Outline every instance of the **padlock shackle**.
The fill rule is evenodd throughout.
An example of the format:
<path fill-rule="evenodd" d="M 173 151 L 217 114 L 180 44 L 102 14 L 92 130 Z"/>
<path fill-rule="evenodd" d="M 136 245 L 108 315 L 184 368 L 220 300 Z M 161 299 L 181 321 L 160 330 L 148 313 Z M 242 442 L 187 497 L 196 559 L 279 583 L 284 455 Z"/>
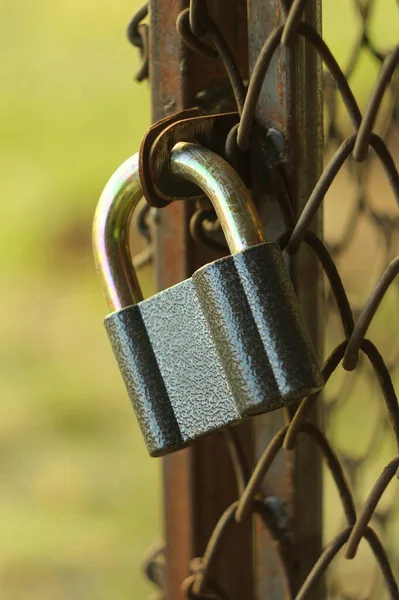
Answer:
<path fill-rule="evenodd" d="M 171 172 L 176 176 L 189 181 L 201 188 L 211 201 L 219 220 L 231 253 L 235 254 L 247 248 L 267 241 L 264 235 L 259 217 L 248 190 L 235 170 L 221 157 L 208 149 L 196 144 L 185 142 L 180 142 L 173 147 L 170 159 Z"/>
<path fill-rule="evenodd" d="M 142 189 L 139 177 L 138 160 L 138 152 L 124 162 L 110 178 L 102 193 L 96 209 L 93 226 L 93 247 L 96 266 L 107 302 L 112 312 L 144 300 L 142 293 L 132 262 L 129 240 L 130 225 L 134 210 L 142 197 Z"/>
<path fill-rule="evenodd" d="M 96 209 L 93 227 L 93 247 L 96 266 L 107 302 L 111 311 L 117 311 L 143 300 L 143 295 L 133 265 L 129 241 L 131 220 L 135 209 L 143 194 L 139 176 L 138 153 L 125 161 L 110 178 L 103 191 Z M 234 169 L 223 159 L 213 152 L 201 146 L 186 142 L 180 142 L 173 147 L 170 160 L 171 171 L 176 176 L 192 182 L 202 189 L 212 202 L 219 220 L 231 253 L 237 253 L 249 247 L 266 242 L 261 224 L 248 190 Z"/>

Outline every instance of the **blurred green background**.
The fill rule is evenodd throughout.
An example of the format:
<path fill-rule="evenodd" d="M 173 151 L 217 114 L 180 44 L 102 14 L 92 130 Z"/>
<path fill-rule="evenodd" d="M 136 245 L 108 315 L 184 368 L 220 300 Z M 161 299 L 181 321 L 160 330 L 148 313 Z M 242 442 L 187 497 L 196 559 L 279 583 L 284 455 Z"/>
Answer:
<path fill-rule="evenodd" d="M 114 169 L 136 149 L 150 119 L 148 85 L 136 85 L 132 79 L 138 64 L 137 52 L 126 42 L 125 27 L 138 4 L 135 0 L 72 0 L 57 2 L 46 0 L 2 0 L 0 10 L 2 70 L 0 104 L 1 181 L 2 213 L 0 242 L 2 291 L 0 385 L 3 400 L 0 422 L 0 597 L 9 600 L 89 600 L 145 598 L 150 589 L 139 572 L 145 550 L 159 537 L 161 508 L 159 483 L 160 461 L 148 458 L 103 329 L 102 320 L 107 311 L 94 270 L 91 249 L 91 221 L 99 194 Z M 347 0 L 325 0 L 325 34 L 343 64 L 348 60 L 357 21 L 340 17 L 340 11 L 347 6 Z M 398 22 L 391 18 L 396 9 L 395 0 L 379 0 L 374 21 L 378 45 L 389 48 L 397 38 Z M 379 68 L 367 56 L 354 76 L 353 87 L 363 106 Z M 147 292 L 153 287 L 150 269 L 140 274 Z"/>
<path fill-rule="evenodd" d="M 145 597 L 151 587 L 141 578 L 140 567 L 146 549 L 160 536 L 159 461 L 149 459 L 108 344 L 102 322 L 108 311 L 94 271 L 91 248 L 91 224 L 96 202 L 106 181 L 119 164 L 137 150 L 142 135 L 149 123 L 149 88 L 132 82 L 138 63 L 137 51 L 126 41 L 125 28 L 138 3 L 131 0 L 69 0 L 60 2 L 13 0 L 1 3 L 1 34 L 2 76 L 0 101 L 1 143 L 1 193 L 3 209 L 0 234 L 2 288 L 0 386 L 3 406 L 0 421 L 0 597 L 9 600 L 120 599 Z M 148 273 L 143 278 L 152 283 Z"/>

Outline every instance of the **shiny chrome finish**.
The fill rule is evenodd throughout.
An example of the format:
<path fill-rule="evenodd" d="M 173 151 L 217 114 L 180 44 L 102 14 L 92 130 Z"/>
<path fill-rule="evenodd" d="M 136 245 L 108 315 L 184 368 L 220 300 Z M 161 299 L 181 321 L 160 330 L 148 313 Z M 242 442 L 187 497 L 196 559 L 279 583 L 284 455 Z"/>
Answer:
<path fill-rule="evenodd" d="M 101 195 L 95 214 L 93 228 L 93 244 L 95 263 L 109 308 L 114 311 L 139 302 L 144 298 L 132 264 L 132 258 L 129 245 L 129 236 L 131 221 L 134 210 L 142 196 L 142 190 L 138 170 L 138 154 L 135 154 L 124 162 L 110 178 Z"/>
<path fill-rule="evenodd" d="M 112 176 L 105 187 L 98 204 L 94 218 L 93 233 L 93 246 L 96 266 L 109 307 L 113 312 L 144 300 L 142 293 L 133 265 L 129 244 L 129 234 L 133 212 L 142 196 L 142 189 L 139 176 L 137 153 L 123 163 Z M 218 155 L 207 149 L 193 143 L 181 142 L 174 147 L 171 154 L 170 163 L 173 174 L 196 184 L 210 198 L 221 224 L 227 243 L 232 254 L 266 241 L 262 229 L 259 219 L 248 190 L 234 169 Z"/>
<path fill-rule="evenodd" d="M 173 147 L 170 160 L 171 171 L 176 176 L 189 181 L 200 187 L 209 198 L 213 205 L 219 220 L 231 253 L 237 253 L 247 248 L 267 241 L 264 236 L 260 221 L 248 190 L 234 169 L 223 159 L 213 152 L 196 144 L 185 142 L 180 142 Z"/>

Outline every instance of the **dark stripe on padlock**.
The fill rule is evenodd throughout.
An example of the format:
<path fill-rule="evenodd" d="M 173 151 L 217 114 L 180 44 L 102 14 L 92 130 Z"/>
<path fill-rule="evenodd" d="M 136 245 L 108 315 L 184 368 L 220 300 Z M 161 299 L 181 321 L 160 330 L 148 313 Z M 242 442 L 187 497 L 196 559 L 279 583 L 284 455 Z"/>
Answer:
<path fill-rule="evenodd" d="M 182 439 L 175 415 L 157 363 L 152 345 L 138 305 L 134 305 L 109 315 L 105 320 L 106 329 L 126 387 L 132 400 L 136 416 L 142 433 L 146 440 L 148 450 L 153 457 L 174 449 L 182 448 Z"/>
<path fill-rule="evenodd" d="M 248 249 L 233 257 L 246 294 L 249 299 L 250 309 L 268 353 L 269 362 L 272 367 L 275 378 L 278 383 L 282 401 L 286 404 L 300 399 L 320 389 L 324 383 L 315 355 L 314 349 L 302 317 L 300 306 L 286 268 L 280 248 L 276 242 L 270 242 Z"/>
<path fill-rule="evenodd" d="M 291 403 L 319 388 L 320 377 L 310 340 L 300 317 L 300 309 L 292 286 L 287 277 L 286 270 L 280 249 L 276 243 L 265 243 L 247 249 L 235 255 L 218 260 L 199 269 L 192 278 L 231 389 L 245 414 L 252 414 L 274 410 Z"/>
<path fill-rule="evenodd" d="M 264 411 L 264 403 L 260 400 L 266 392 L 270 401 L 267 411 L 281 406 L 279 390 L 262 340 L 251 313 L 248 297 L 245 292 L 233 258 L 230 256 L 207 265 L 194 273 L 192 278 L 213 339 L 233 394 L 243 414 L 251 413 L 253 407 L 259 407 L 259 412 Z"/>

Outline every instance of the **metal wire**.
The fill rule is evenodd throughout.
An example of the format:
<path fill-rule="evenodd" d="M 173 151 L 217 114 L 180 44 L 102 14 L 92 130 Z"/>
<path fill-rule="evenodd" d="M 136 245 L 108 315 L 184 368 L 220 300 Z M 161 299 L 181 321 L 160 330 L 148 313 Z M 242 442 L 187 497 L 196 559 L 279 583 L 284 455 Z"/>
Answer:
<path fill-rule="evenodd" d="M 142 23 L 148 15 L 148 2 L 146 2 L 134 15 L 128 25 L 127 30 L 127 35 L 128 39 L 132 45 L 139 49 L 142 63 L 135 75 L 135 80 L 139 82 L 143 81 L 149 77 L 149 56 L 148 33 L 148 26 Z"/>
<path fill-rule="evenodd" d="M 326 323 L 327 345 L 331 347 L 323 369 L 326 385 L 326 434 L 306 420 L 314 404 L 321 401 L 320 393 L 304 399 L 293 416 L 287 412 L 288 424 L 275 434 L 252 473 L 248 472 L 238 440 L 230 431 L 226 439 L 237 478 L 238 499 L 221 516 L 209 541 L 203 558 L 197 561 L 198 567 L 183 586 L 187 598 L 227 599 L 226 594 L 211 577 L 213 563 L 221 559 L 219 547 L 227 529 L 257 515 L 270 533 L 281 570 L 285 599 L 304 600 L 321 577 L 327 574 L 328 595 L 335 600 L 381 599 L 385 588 L 388 598 L 399 600 L 399 591 L 395 576 L 399 567 L 399 554 L 397 550 L 399 506 L 396 495 L 385 490 L 398 487 L 394 478 L 399 466 L 399 406 L 395 386 L 399 373 L 399 343 L 390 334 L 398 324 L 397 297 L 393 297 L 399 274 L 399 176 L 396 164 L 399 145 L 397 136 L 399 120 L 397 68 L 399 63 L 399 44 L 389 52 L 377 47 L 370 32 L 376 2 L 372 0 L 352 0 L 361 32 L 354 31 L 354 41 L 347 65 L 340 66 L 329 46 L 312 27 L 301 20 L 308 0 L 280 1 L 284 22 L 264 42 L 246 92 L 232 53 L 216 23 L 209 16 L 205 0 L 191 0 L 189 7 L 181 13 L 177 25 L 178 33 L 191 49 L 213 59 L 218 55 L 224 64 L 234 92 L 241 117 L 238 127 L 229 137 L 230 150 L 248 151 L 260 92 L 271 62 L 279 46 L 292 44 L 298 36 L 304 38 L 322 60 L 325 68 L 326 156 L 330 157 L 296 224 L 279 239 L 280 246 L 292 255 L 305 243 L 314 252 L 326 277 L 328 316 Z M 268 498 L 260 495 L 260 486 L 278 454 L 294 450 L 300 435 L 309 436 L 322 454 L 326 470 L 334 482 L 346 521 L 344 526 L 336 515 L 327 515 L 330 530 L 336 530 L 333 540 L 325 539 L 325 549 L 299 590 L 295 580 L 293 547 L 280 530 L 277 517 L 268 504 Z M 336 208 L 337 227 L 330 241 L 328 230 L 325 243 L 308 230 L 315 215 L 324 204 L 328 207 L 330 189 L 343 173 L 347 179 L 347 197 L 346 216 L 341 218 L 342 202 Z M 362 576 L 356 585 L 346 586 L 337 555 L 343 547 L 346 559 L 353 559 L 363 538 L 375 559 L 375 569 L 369 589 L 365 590 Z M 371 56 L 381 68 L 362 115 L 351 87 L 353 75 L 364 54 Z M 348 433 L 337 435 L 334 423 L 346 424 L 341 410 L 353 406 L 360 426 L 365 429 L 354 450 Z M 191 232 L 198 241 L 211 245 L 204 226 L 209 215 L 199 209 L 191 222 Z M 363 382 L 373 394 L 372 415 L 358 405 L 354 388 L 356 382 Z M 365 264 L 365 253 L 370 243 L 378 260 L 380 277 L 375 274 L 374 264 Z M 375 193 L 378 172 L 378 188 L 391 189 L 392 202 Z M 140 43 L 136 33 L 141 16 L 132 27 L 134 43 Z M 354 248 L 358 253 L 358 267 L 352 267 Z M 349 119 L 342 118 L 341 102 Z M 373 572 L 372 563 L 367 562 L 367 572 Z M 343 327 L 340 335 L 337 322 Z"/>
<path fill-rule="evenodd" d="M 193 50 L 207 57 L 212 58 L 219 56 L 224 66 L 230 82 L 237 104 L 237 109 L 241 114 L 244 103 L 245 95 L 245 87 L 237 66 L 234 56 L 228 44 L 214 20 L 210 17 L 205 8 L 205 2 L 196 2 L 189 8 L 182 11 L 178 17 L 176 26 L 179 34 L 185 43 Z M 202 33 L 208 35 L 213 44 L 214 48 L 210 47 L 195 35 L 191 28 L 191 22 L 194 16 L 196 20 L 197 26 Z M 197 7 L 200 7 L 200 15 L 196 16 Z"/>

